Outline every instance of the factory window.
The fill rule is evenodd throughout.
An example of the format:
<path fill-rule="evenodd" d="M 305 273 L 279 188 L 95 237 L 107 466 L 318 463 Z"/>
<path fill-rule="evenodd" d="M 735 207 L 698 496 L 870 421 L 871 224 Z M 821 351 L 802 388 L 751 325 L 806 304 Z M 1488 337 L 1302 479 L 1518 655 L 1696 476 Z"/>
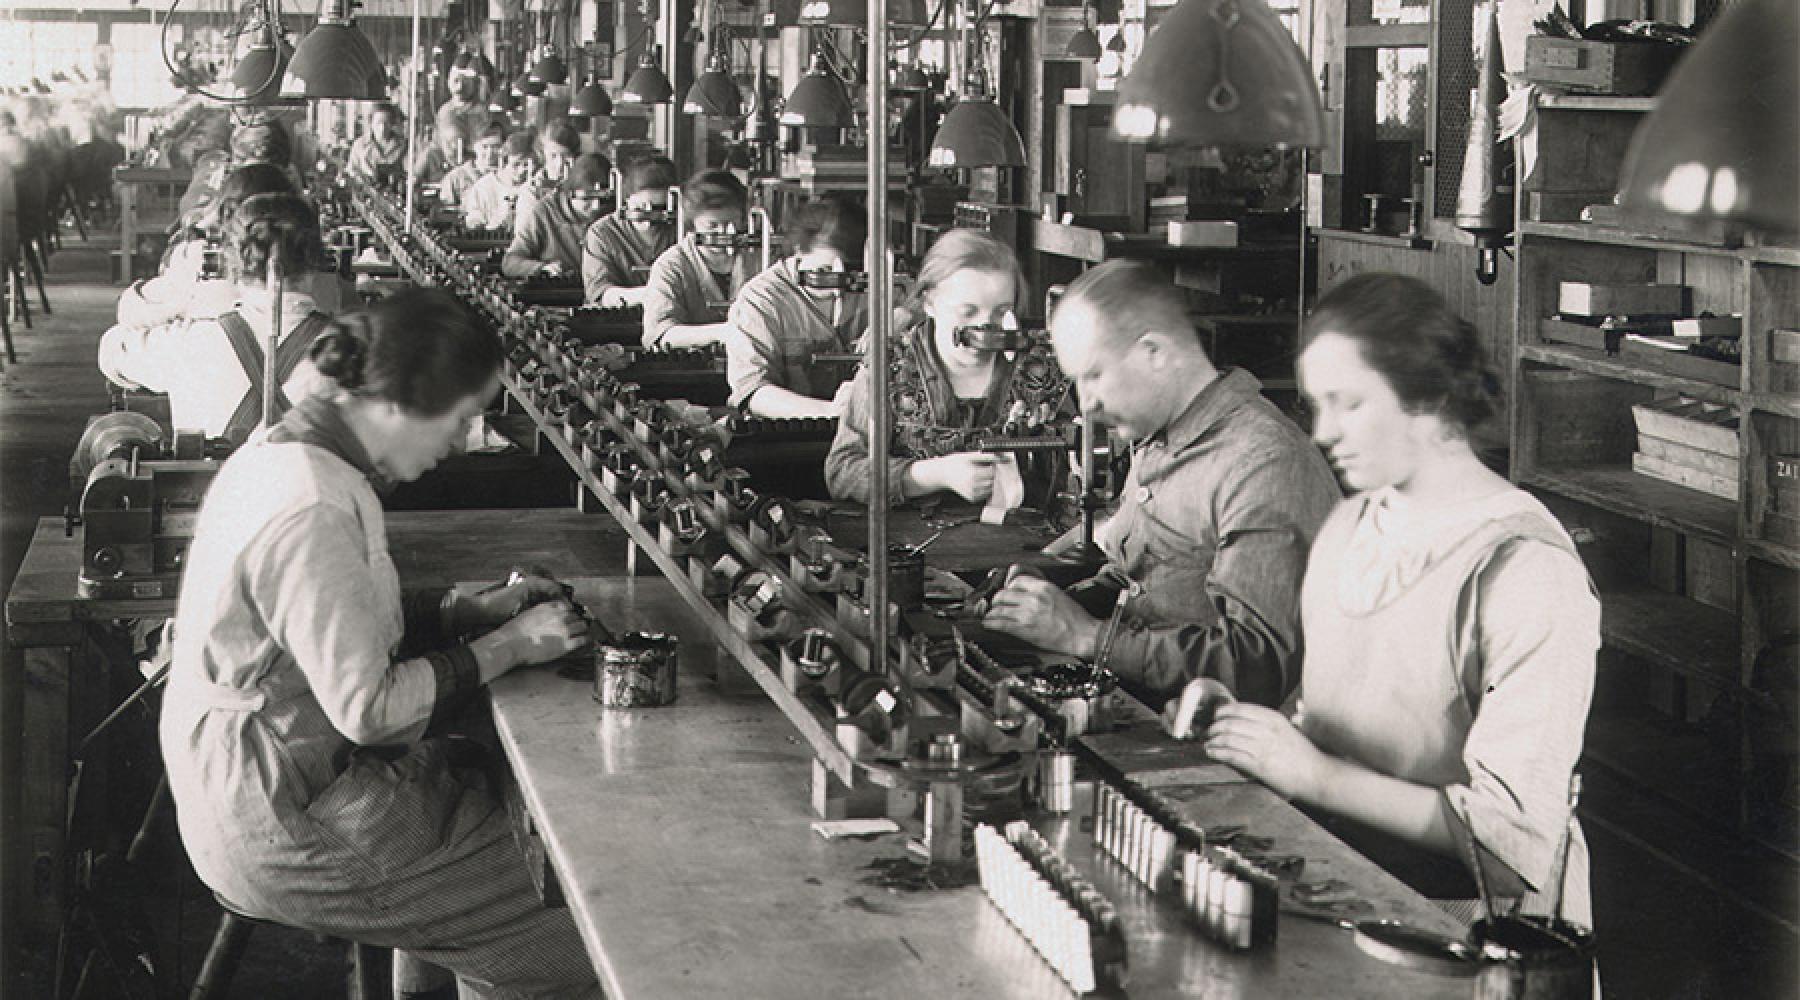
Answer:
<path fill-rule="evenodd" d="M 0 87 L 28 84 L 34 77 L 48 82 L 54 73 L 79 69 L 90 75 L 95 73 L 94 55 L 98 45 L 98 25 L 77 21 L 0 21 L 0 50 L 7 54 L 0 60 Z"/>
<path fill-rule="evenodd" d="M 166 108 L 176 103 L 183 94 L 170 81 L 171 74 L 161 55 L 161 24 L 115 23 L 112 28 L 113 65 L 111 78 L 115 102 L 122 108 L 142 109 Z"/>

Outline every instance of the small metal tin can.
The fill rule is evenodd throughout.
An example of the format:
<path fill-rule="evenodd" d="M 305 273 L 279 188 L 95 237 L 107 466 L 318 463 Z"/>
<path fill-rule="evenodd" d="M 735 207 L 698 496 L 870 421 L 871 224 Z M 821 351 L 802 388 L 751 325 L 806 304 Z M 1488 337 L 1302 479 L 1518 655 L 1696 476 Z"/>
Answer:
<path fill-rule="evenodd" d="M 923 554 L 906 545 L 889 546 L 888 573 L 888 600 L 903 610 L 916 610 L 923 607 L 925 595 L 925 566 Z"/>
<path fill-rule="evenodd" d="M 632 708 L 661 706 L 675 702 L 677 694 L 678 638 L 664 633 L 632 632 L 597 647 L 595 653 L 595 697 L 603 706 L 611 708 Z"/>

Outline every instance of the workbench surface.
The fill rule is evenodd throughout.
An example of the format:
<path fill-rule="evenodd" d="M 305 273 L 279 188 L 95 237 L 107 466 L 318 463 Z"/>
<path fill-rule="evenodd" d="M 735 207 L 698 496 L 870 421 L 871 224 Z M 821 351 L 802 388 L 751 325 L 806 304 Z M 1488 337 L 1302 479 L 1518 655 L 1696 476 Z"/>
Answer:
<path fill-rule="evenodd" d="M 717 654 L 704 625 L 665 580 L 611 577 L 576 580 L 578 596 L 612 627 L 665 630 L 682 637 L 679 701 L 663 708 L 602 709 L 586 684 L 542 667 L 516 671 L 491 686 L 495 725 L 604 987 L 613 1000 L 691 996 L 769 997 L 1048 997 L 1069 991 L 976 886 L 936 891 L 895 891 L 864 882 L 869 862 L 904 855 L 904 835 L 830 843 L 812 832 L 808 789 L 810 752 L 783 714 L 759 692 L 736 694 L 710 680 Z M 1092 788 L 1083 782 L 1074 818 L 1038 823 L 1050 840 L 1119 905 L 1131 948 L 1131 997 L 1467 997 L 1472 984 L 1381 963 L 1357 950 L 1349 932 L 1327 923 L 1285 917 L 1273 949 L 1241 956 L 1203 940 L 1168 902 L 1155 898 L 1092 848 L 1080 818 Z M 1225 784 L 1174 787 L 1192 778 L 1218 779 L 1218 773 L 1140 748 L 1117 759 L 1156 771 L 1155 783 L 1203 822 L 1240 824 L 1275 841 L 1274 849 L 1307 855 L 1307 878 L 1339 876 L 1377 905 L 1373 913 L 1454 934 L 1456 925 L 1429 903 L 1344 847 L 1261 785 L 1228 778 Z M 1108 743 L 1142 744 L 1141 733 L 1096 741 L 1104 757 Z"/>

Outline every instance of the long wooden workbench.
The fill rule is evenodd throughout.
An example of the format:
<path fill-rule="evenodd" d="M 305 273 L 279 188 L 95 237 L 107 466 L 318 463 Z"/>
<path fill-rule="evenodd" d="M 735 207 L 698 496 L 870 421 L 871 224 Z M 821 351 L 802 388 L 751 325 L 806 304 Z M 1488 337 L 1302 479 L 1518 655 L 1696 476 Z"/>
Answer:
<path fill-rule="evenodd" d="M 754 692 L 732 694 L 711 681 L 720 654 L 700 617 L 663 579 L 614 577 L 577 580 L 577 596 L 613 628 L 654 629 L 682 636 L 679 701 L 663 708 L 604 709 L 591 698 L 591 686 L 545 668 L 517 670 L 491 686 L 496 728 L 607 995 L 615 1000 L 673 997 L 1043 997 L 1069 991 L 976 886 L 924 891 L 893 890 L 868 883 L 870 862 L 905 855 L 903 834 L 862 841 L 827 841 L 812 831 L 806 778 L 812 753 L 774 703 Z M 1047 838 L 1119 906 L 1130 947 L 1133 997 L 1466 997 L 1470 983 L 1388 965 L 1357 950 L 1348 931 L 1311 919 L 1283 918 L 1279 942 L 1266 952 L 1238 954 L 1205 940 L 1165 897 L 1154 897 L 1090 845 L 1084 813 L 1092 787 L 1083 781 L 1074 814 L 1037 822 Z M 1454 935 L 1460 929 L 1443 912 L 1337 841 L 1261 785 L 1111 747 L 1143 746 L 1141 735 L 1113 734 L 1097 748 L 1180 802 L 1201 824 L 1242 824 L 1283 851 L 1307 857 L 1306 878 L 1341 878 L 1375 906 L 1371 913 Z"/>
<path fill-rule="evenodd" d="M 871 863 L 904 861 L 909 830 L 868 841 L 825 841 L 811 830 L 821 770 L 853 783 L 866 766 L 836 741 L 830 722 L 783 684 L 769 651 L 736 630 L 715 593 L 709 556 L 684 555 L 591 467 L 577 436 L 509 372 L 507 394 L 537 429 L 536 443 L 562 456 L 579 482 L 584 504 L 601 507 L 664 578 L 595 575 L 576 580 L 579 596 L 613 628 L 668 631 L 682 638 L 680 700 L 660 709 L 607 710 L 563 670 L 526 669 L 503 678 L 491 688 L 496 726 L 513 767 L 534 844 L 541 842 L 610 997 L 968 996 L 1041 998 L 1068 990 L 976 886 L 897 890 L 869 877 Z M 1089 842 L 1091 782 L 1083 782 L 1073 814 L 1035 818 L 1044 835 L 1118 907 L 1130 951 L 1133 996 L 1464 996 L 1471 984 L 1385 963 L 1363 953 L 1337 923 L 1283 915 L 1278 944 L 1242 954 L 1209 942 L 1167 896 L 1153 896 Z M 1135 729 L 1085 739 L 1089 766 L 1154 789 L 1186 819 L 1208 828 L 1243 826 L 1275 852 L 1302 857 L 1307 880 L 1335 880 L 1368 907 L 1358 917 L 1387 918 L 1446 935 L 1460 934 L 1459 924 L 1262 787 L 1165 741 L 1141 714 Z M 694 512 L 725 549 L 781 584 L 782 600 L 808 623 L 832 631 L 852 661 L 866 662 L 867 649 L 843 615 L 714 507 L 717 485 L 695 490 Z M 934 554 L 933 563 L 954 554 L 964 572 L 1020 559 L 1025 545 L 1017 535 L 971 531 Z M 662 470 L 649 438 L 626 427 L 623 410 L 594 403 L 594 427 Z M 493 310 L 512 342 L 567 362 L 514 305 Z M 420 252 L 455 275 L 460 270 L 427 243 Z M 757 688 L 713 681 L 749 674 Z M 419 254 L 406 254 L 404 267 L 420 269 Z M 694 489 L 666 476 L 677 495 Z"/>

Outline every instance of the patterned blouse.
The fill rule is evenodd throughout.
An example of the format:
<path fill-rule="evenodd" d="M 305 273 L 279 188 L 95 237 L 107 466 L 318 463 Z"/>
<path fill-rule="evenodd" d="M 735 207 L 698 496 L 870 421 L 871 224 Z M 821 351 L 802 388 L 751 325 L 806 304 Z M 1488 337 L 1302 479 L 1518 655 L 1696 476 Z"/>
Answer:
<path fill-rule="evenodd" d="M 1037 343 L 1022 352 L 998 354 L 987 391 L 980 398 L 959 398 L 933 342 L 931 321 L 921 318 L 897 333 L 888 350 L 889 402 L 893 416 L 889 482 L 890 505 L 904 502 L 901 481 L 906 468 L 918 460 L 978 449 L 987 438 L 1042 434 L 1045 423 L 1074 412 L 1071 387 L 1047 345 Z M 870 374 L 866 364 L 858 370 L 826 462 L 826 479 L 833 496 L 867 502 L 869 498 L 869 452 L 866 429 L 869 413 Z M 1018 452 L 1027 506 L 1042 507 L 1057 490 L 1066 462 L 1064 450 Z"/>

